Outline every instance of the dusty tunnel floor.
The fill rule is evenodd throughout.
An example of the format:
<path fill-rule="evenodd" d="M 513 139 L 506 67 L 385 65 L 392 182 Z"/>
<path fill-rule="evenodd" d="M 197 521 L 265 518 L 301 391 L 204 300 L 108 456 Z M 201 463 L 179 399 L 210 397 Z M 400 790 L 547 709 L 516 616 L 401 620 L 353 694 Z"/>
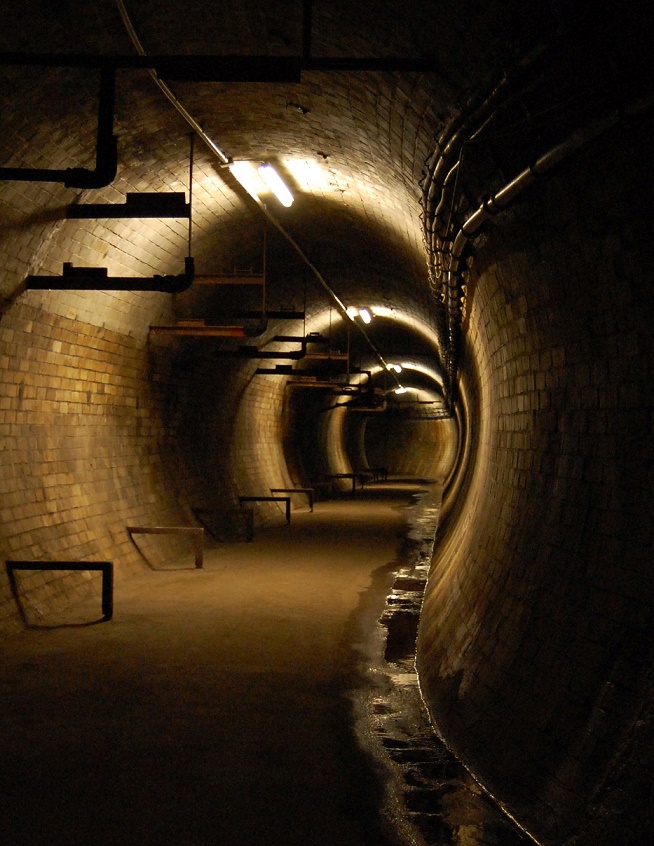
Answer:
<path fill-rule="evenodd" d="M 416 556 L 416 544 L 407 543 L 407 519 L 417 486 L 391 485 L 357 498 L 318 503 L 314 513 L 295 511 L 291 523 L 259 530 L 253 543 L 215 545 L 206 552 L 204 569 L 155 570 L 116 585 L 114 620 L 97 625 L 82 625 L 97 618 L 97 604 L 72 608 L 65 617 L 51 618 L 1 644 L 0 842 L 28 846 L 47 844 L 225 846 L 396 846 L 401 843 L 512 843 L 518 840 L 487 840 L 483 824 L 473 840 L 475 821 L 458 826 L 442 812 L 423 815 L 423 828 L 406 828 L 402 815 L 416 816 L 415 801 L 442 800 L 445 771 L 461 779 L 449 757 L 437 773 L 434 752 L 425 753 L 425 737 L 416 745 L 418 761 L 407 758 L 408 734 L 422 731 L 419 700 L 398 654 L 391 665 L 384 660 L 385 628 L 379 624 L 404 555 Z"/>

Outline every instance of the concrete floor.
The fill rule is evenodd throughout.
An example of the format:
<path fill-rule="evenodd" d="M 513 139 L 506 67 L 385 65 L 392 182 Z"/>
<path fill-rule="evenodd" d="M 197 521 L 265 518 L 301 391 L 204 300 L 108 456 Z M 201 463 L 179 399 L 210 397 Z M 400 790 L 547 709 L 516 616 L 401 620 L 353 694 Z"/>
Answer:
<path fill-rule="evenodd" d="M 414 486 L 404 486 L 368 497 L 317 503 L 315 512 L 295 510 L 291 523 L 258 531 L 254 543 L 218 544 L 207 551 L 204 570 L 194 570 L 191 554 L 181 569 L 149 572 L 116 585 L 114 619 L 106 624 L 80 625 L 97 618 L 99 603 L 74 609 L 64 618 L 47 620 L 0 645 L 0 797 L 0 843 L 29 846 L 60 844 L 191 846 L 321 846 L 390 846 L 397 841 L 380 814 L 384 777 L 354 739 L 348 693 L 362 683 L 362 664 L 377 635 L 376 622 L 384 606 L 404 531 L 405 509 Z"/>

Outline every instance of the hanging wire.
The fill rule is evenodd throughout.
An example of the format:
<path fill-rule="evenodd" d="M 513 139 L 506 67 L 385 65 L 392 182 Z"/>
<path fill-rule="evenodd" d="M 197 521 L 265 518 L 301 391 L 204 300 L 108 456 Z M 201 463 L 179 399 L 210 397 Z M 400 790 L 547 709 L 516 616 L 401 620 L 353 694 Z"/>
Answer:
<path fill-rule="evenodd" d="M 161 80 L 154 69 L 149 69 L 148 72 L 155 83 L 173 106 L 187 122 L 224 165 L 230 162 L 229 158 L 204 131 L 200 125 L 186 109 L 173 93 L 167 84 Z M 123 0 L 116 0 L 119 13 L 137 54 L 143 56 L 147 55 L 133 26 Z"/>
<path fill-rule="evenodd" d="M 195 133 L 190 133 L 189 175 L 189 212 L 188 235 L 188 254 L 190 258 L 192 255 L 192 220 L 193 198 L 193 177 L 194 155 L 194 151 Z"/>
<path fill-rule="evenodd" d="M 330 342 L 329 347 L 330 351 L 334 351 L 332 349 L 332 304 L 330 300 L 329 309 L 329 338 Z"/>
<path fill-rule="evenodd" d="M 306 268 L 303 268 L 303 333 L 306 338 L 307 332 L 306 318 L 307 304 L 307 277 Z"/>

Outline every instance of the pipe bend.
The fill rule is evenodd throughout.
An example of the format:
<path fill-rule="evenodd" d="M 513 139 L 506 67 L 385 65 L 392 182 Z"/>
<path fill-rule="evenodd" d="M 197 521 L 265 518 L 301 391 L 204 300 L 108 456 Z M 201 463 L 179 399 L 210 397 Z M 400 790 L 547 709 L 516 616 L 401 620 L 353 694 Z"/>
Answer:
<path fill-rule="evenodd" d="M 95 189 L 106 187 L 112 183 L 116 177 L 118 166 L 118 159 L 117 140 L 116 136 L 112 136 L 112 140 L 106 144 L 105 148 L 98 151 L 98 160 L 96 168 L 92 170 L 84 168 L 70 168 L 65 171 L 64 186 L 68 188 Z"/>
<path fill-rule="evenodd" d="M 195 265 L 193 257 L 185 257 L 185 273 L 177 276 L 173 276 L 153 277 L 158 280 L 158 285 L 156 289 L 165 293 L 181 293 L 189 289 L 194 281 L 195 273 Z"/>

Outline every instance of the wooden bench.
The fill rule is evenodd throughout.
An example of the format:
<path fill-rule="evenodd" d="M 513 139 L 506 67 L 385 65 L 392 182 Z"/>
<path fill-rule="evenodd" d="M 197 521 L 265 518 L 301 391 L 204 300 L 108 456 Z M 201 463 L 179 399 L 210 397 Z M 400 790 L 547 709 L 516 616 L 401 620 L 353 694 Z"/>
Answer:
<path fill-rule="evenodd" d="M 271 494 L 280 493 L 303 493 L 308 496 L 310 511 L 313 511 L 314 505 L 314 487 L 290 487 L 288 488 L 280 488 L 270 489 Z"/>
<path fill-rule="evenodd" d="M 137 534 L 174 534 L 190 536 L 193 542 L 195 558 L 195 565 L 196 569 L 202 569 L 203 563 L 204 529 L 200 527 L 143 527 L 127 526 L 126 530 L 134 543 L 132 535 Z"/>
<path fill-rule="evenodd" d="M 114 573 L 113 562 L 109 561 L 99 562 L 59 561 L 45 561 L 7 560 L 6 567 L 12 591 L 18 602 L 18 593 L 15 575 L 15 570 L 42 570 L 51 571 L 58 570 L 81 571 L 102 571 L 102 584 L 101 607 L 104 621 L 110 620 L 113 615 L 113 593 Z M 24 620 L 24 615 L 19 601 L 19 609 Z"/>
<path fill-rule="evenodd" d="M 291 516 L 291 496 L 284 497 L 274 496 L 239 496 L 239 505 L 241 505 L 245 502 L 264 502 L 268 501 L 273 502 L 285 502 L 285 515 L 287 524 L 290 524 Z"/>

